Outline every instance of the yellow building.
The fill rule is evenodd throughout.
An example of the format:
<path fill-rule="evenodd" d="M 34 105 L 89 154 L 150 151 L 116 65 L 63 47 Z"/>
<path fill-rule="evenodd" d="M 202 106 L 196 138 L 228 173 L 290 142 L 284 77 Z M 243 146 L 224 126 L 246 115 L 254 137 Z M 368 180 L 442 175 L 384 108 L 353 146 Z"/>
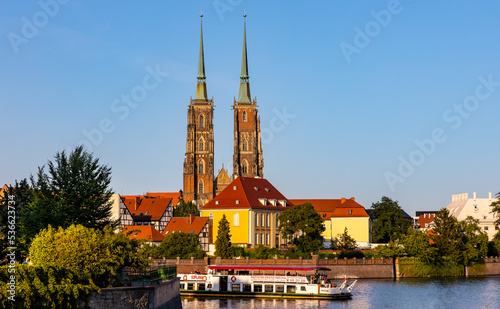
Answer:
<path fill-rule="evenodd" d="M 347 227 L 349 235 L 356 240 L 357 244 L 362 247 L 368 245 L 371 241 L 371 223 L 370 218 L 364 207 L 355 201 L 354 196 L 349 199 L 344 198 L 338 199 L 292 199 L 291 201 L 294 205 L 298 205 L 306 203 L 311 203 L 322 218 L 325 228 L 325 230 L 322 235 L 325 242 L 325 246 L 329 245 L 331 239 L 343 233 L 345 228 Z"/>
<path fill-rule="evenodd" d="M 260 244 L 272 247 L 278 246 L 283 243 L 278 228 L 278 222 L 277 217 L 282 211 L 287 210 L 293 207 L 293 203 L 287 200 L 267 179 L 246 177 L 238 177 L 213 199 L 202 207 L 200 208 L 201 216 L 210 217 L 212 229 L 212 236 L 211 243 L 214 243 L 217 237 L 219 221 L 225 216 L 230 225 L 231 240 L 232 244 L 244 244 L 253 247 Z"/>

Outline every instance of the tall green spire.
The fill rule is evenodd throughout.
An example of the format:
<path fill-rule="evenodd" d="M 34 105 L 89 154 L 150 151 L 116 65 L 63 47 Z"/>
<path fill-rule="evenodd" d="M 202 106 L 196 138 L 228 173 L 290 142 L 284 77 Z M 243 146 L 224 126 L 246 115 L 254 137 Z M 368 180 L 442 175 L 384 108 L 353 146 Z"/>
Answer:
<path fill-rule="evenodd" d="M 200 42 L 199 59 L 198 70 L 197 81 L 196 100 L 202 100 L 207 101 L 207 96 L 206 81 L 204 61 L 203 37 L 202 19 L 203 15 L 202 14 L 200 15 L 201 21 Z"/>
<path fill-rule="evenodd" d="M 244 27 L 243 44 L 242 61 L 240 81 L 240 85 L 238 102 L 252 102 L 251 99 L 249 82 L 248 67 L 247 57 L 246 36 L 246 15 L 247 14 L 243 15 L 244 19 Z"/>

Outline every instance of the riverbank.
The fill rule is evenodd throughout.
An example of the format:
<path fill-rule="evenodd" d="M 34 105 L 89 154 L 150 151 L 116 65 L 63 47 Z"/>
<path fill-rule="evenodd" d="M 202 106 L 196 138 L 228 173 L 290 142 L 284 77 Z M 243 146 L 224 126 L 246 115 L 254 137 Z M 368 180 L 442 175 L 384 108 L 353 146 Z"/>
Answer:
<path fill-rule="evenodd" d="M 321 259 L 314 255 L 312 259 L 276 259 L 251 259 L 247 258 L 241 259 L 236 258 L 230 259 L 213 258 L 195 259 L 168 259 L 154 260 L 154 262 L 160 265 L 177 265 L 177 273 L 198 273 L 207 274 L 207 265 L 281 265 L 296 266 L 300 265 L 305 266 L 324 266 L 332 269 L 325 274 L 330 278 L 342 278 L 344 277 L 356 279 L 391 279 L 405 277 L 426 277 L 426 275 L 414 275 L 407 271 L 410 262 L 405 259 L 403 264 L 398 258 L 394 259 L 390 258 L 370 259 Z M 480 266 L 468 267 L 457 273 L 456 276 L 500 276 L 500 257 L 493 258 L 485 258 Z"/>

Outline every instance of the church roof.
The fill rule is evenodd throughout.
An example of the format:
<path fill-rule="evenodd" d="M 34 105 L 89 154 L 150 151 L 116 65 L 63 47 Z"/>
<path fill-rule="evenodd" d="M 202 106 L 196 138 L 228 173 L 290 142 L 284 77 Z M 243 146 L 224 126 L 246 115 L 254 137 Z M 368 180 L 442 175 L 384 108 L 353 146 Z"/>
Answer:
<path fill-rule="evenodd" d="M 257 209 L 282 210 L 286 210 L 295 205 L 291 202 L 274 187 L 268 180 L 260 178 L 244 177 L 238 177 L 230 183 L 230 185 L 204 206 L 199 209 L 201 210 L 216 209 L 235 209 L 239 208 L 244 209 Z"/>
<path fill-rule="evenodd" d="M 193 215 L 189 217 L 173 217 L 163 231 L 163 235 L 167 235 L 172 232 L 176 232 L 193 233 L 197 235 L 201 233 L 201 232 L 205 226 L 209 221 L 209 217 L 195 217 Z"/>
<path fill-rule="evenodd" d="M 163 241 L 164 237 L 164 236 L 151 225 L 130 225 L 124 227 L 123 233 L 128 233 L 126 232 L 132 231 L 133 231 L 133 232 L 128 236 L 132 239 L 149 240 L 147 241 L 159 242 Z M 136 231 L 132 230 L 138 230 Z"/>
<path fill-rule="evenodd" d="M 296 205 L 307 203 L 311 203 L 316 211 L 319 213 L 323 220 L 329 220 L 333 217 L 369 217 L 369 216 L 364 207 L 355 201 L 354 198 L 346 199 L 345 197 L 340 199 L 292 199 L 291 202 Z"/>

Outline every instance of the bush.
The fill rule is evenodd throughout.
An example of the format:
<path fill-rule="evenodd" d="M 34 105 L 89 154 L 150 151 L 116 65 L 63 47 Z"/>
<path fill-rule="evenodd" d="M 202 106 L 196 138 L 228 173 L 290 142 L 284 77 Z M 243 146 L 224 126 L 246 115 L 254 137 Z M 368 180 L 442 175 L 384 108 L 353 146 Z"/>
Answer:
<path fill-rule="evenodd" d="M 16 293 L 15 302 L 8 300 L 7 289 L 7 283 L 11 274 L 8 271 L 8 266 L 4 266 L 0 267 L 0 308 L 78 308 L 79 304 L 84 301 L 93 291 L 97 291 L 99 288 L 93 284 L 88 273 L 56 266 L 38 267 L 17 264 L 16 267 Z"/>

